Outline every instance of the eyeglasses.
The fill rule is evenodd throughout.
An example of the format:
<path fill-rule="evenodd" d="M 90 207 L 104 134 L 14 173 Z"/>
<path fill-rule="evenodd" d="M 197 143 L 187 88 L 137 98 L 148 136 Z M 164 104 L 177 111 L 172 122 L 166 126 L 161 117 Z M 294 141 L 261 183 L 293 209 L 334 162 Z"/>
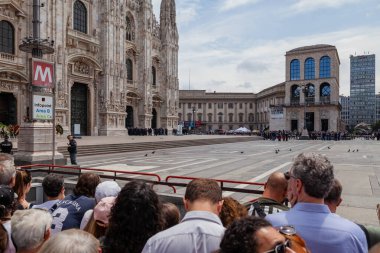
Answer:
<path fill-rule="evenodd" d="M 290 240 L 286 240 L 284 243 L 280 243 L 276 245 L 274 249 L 269 251 L 263 252 L 266 253 L 286 253 L 286 248 L 290 248 Z"/>

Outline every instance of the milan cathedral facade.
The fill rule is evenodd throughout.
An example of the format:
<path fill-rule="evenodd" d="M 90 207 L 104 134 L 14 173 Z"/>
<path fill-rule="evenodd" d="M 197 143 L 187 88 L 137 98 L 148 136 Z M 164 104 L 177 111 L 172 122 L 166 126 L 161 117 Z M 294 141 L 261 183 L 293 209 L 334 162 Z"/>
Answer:
<path fill-rule="evenodd" d="M 166 128 L 170 131 L 178 125 L 178 102 L 179 98 L 178 85 L 178 33 L 176 23 L 175 0 L 162 0 L 159 24 L 154 15 L 151 0 L 53 0 L 45 2 L 41 9 L 41 37 L 54 40 L 54 54 L 44 56 L 44 60 L 55 62 L 55 74 L 56 122 L 61 125 L 66 133 L 71 133 L 75 125 L 80 125 L 80 135 L 126 135 L 126 128 Z M 18 47 L 21 41 L 32 33 L 32 7 L 29 0 L 0 1 L 0 122 L 6 124 L 19 124 L 30 117 L 29 98 L 31 73 L 29 67 L 31 55 L 21 51 Z"/>

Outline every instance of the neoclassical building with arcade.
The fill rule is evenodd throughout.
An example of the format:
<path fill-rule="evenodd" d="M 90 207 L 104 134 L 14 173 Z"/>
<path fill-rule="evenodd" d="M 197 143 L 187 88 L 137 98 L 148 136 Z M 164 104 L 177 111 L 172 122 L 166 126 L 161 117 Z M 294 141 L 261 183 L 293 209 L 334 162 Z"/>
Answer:
<path fill-rule="evenodd" d="M 344 126 L 341 122 L 340 116 L 341 106 L 339 102 L 339 71 L 340 61 L 336 47 L 330 45 L 320 44 L 292 49 L 285 54 L 285 82 L 267 88 L 257 93 L 230 93 L 184 90 L 180 90 L 179 120 L 185 122 L 194 120 L 200 122 L 203 128 L 209 131 L 217 129 L 230 130 L 245 127 L 251 129 L 263 130 L 267 129 L 275 131 L 279 130 L 296 131 L 302 132 L 305 127 L 308 131 L 337 131 L 344 130 Z"/>
<path fill-rule="evenodd" d="M 63 128 L 66 133 L 72 133 L 74 124 L 80 124 L 80 135 L 125 135 L 127 127 L 152 128 L 166 128 L 170 131 L 178 126 L 178 101 L 179 97 L 178 64 L 178 33 L 176 21 L 176 9 L 174 0 L 161 0 L 159 23 L 154 15 L 151 0 L 68 0 L 64 1 L 45 1 L 41 9 L 41 37 L 54 40 L 54 54 L 44 56 L 44 60 L 55 62 L 55 76 L 56 120 Z M 31 73 L 29 67 L 31 55 L 21 51 L 18 44 L 32 33 L 32 17 L 33 7 L 30 1 L 20 0 L 0 1 L 0 122 L 7 124 L 20 124 L 30 117 L 29 98 Z"/>

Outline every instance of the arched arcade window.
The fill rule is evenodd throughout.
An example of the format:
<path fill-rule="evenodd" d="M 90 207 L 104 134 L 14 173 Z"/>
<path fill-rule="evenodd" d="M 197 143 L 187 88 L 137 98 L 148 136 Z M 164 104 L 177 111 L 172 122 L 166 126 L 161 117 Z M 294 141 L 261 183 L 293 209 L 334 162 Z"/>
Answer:
<path fill-rule="evenodd" d="M 129 81 L 133 81 L 133 64 L 131 59 L 127 59 L 126 61 L 127 75 L 127 80 Z"/>
<path fill-rule="evenodd" d="M 315 62 L 313 58 L 308 58 L 305 60 L 304 71 L 304 79 L 307 80 L 315 79 Z"/>
<path fill-rule="evenodd" d="M 331 95 L 331 89 L 330 84 L 326 83 L 323 83 L 320 88 L 320 96 L 323 97 L 327 97 Z"/>
<path fill-rule="evenodd" d="M 295 59 L 291 61 L 290 66 L 290 80 L 300 80 L 300 63 L 298 59 Z"/>
<path fill-rule="evenodd" d="M 74 20 L 74 30 L 79 31 L 83 33 L 87 33 L 87 11 L 86 7 L 81 1 L 77 0 L 74 4 L 74 16 L 73 14 Z"/>
<path fill-rule="evenodd" d="M 0 52 L 11 54 L 14 54 L 15 52 L 15 45 L 14 40 L 15 42 L 14 28 L 11 23 L 8 22 L 3 20 L 4 21 L 0 21 Z"/>
<path fill-rule="evenodd" d="M 300 92 L 301 88 L 297 85 L 293 85 L 291 88 L 291 97 L 294 98 L 299 98 L 300 96 Z"/>
<path fill-rule="evenodd" d="M 330 78 L 331 76 L 331 61 L 330 57 L 326 56 L 323 56 L 320 60 L 320 72 L 319 77 L 322 78 Z"/>
<path fill-rule="evenodd" d="M 298 105 L 300 102 L 300 94 L 301 88 L 297 85 L 292 85 L 291 88 L 291 104 L 296 105 Z"/>
<path fill-rule="evenodd" d="M 307 97 L 314 97 L 315 95 L 315 86 L 313 84 L 309 84 L 307 85 L 308 89 Z"/>

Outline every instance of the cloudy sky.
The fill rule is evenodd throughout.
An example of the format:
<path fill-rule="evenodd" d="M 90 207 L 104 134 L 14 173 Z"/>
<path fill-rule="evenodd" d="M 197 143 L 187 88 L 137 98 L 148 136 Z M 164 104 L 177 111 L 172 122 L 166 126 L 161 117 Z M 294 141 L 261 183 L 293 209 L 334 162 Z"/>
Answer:
<path fill-rule="evenodd" d="M 380 91 L 380 67 L 379 63 L 380 53 L 380 0 L 177 0 L 177 23 L 180 37 L 179 68 L 180 89 L 191 89 L 204 89 L 208 91 L 227 92 L 258 92 L 266 88 L 279 83 L 285 81 L 285 52 L 297 47 L 318 44 L 331 44 L 337 47 L 341 62 L 340 71 L 340 94 L 349 95 L 349 55 L 377 54 L 376 65 L 377 74 L 376 83 L 376 92 Z M 161 0 L 152 0 L 157 18 Z"/>

